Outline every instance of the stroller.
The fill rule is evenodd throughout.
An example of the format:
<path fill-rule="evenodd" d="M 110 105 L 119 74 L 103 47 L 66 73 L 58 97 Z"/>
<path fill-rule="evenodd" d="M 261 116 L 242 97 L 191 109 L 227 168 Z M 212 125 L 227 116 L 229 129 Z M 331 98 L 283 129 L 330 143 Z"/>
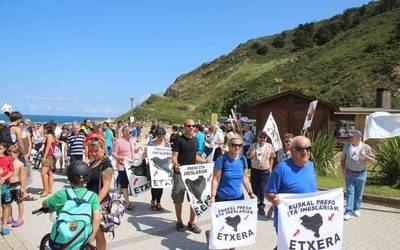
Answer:
<path fill-rule="evenodd" d="M 30 159 L 33 165 L 33 169 L 39 169 L 40 165 L 42 160 L 44 147 L 44 143 L 39 143 L 41 144 L 36 144 L 34 148 L 31 150 Z"/>

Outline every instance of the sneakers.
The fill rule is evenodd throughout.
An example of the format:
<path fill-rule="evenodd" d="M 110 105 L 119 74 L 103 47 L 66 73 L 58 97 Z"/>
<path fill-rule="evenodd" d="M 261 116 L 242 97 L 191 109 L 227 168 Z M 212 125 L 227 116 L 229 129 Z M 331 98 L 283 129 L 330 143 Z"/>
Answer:
<path fill-rule="evenodd" d="M 22 220 L 16 220 L 12 225 L 13 228 L 19 227 L 19 226 L 23 225 L 24 221 Z"/>
<path fill-rule="evenodd" d="M 356 217 L 360 217 L 361 215 L 360 211 L 359 210 L 355 210 L 357 211 L 354 211 L 354 216 Z"/>
<path fill-rule="evenodd" d="M 199 234 L 201 233 L 201 229 L 195 224 L 192 224 L 188 223 L 187 228 L 188 230 L 194 233 Z"/>
<path fill-rule="evenodd" d="M 351 220 L 349 219 L 353 216 L 349 213 L 346 213 L 344 216 L 344 220 L 346 221 Z"/>
<path fill-rule="evenodd" d="M 5 228 L 2 228 L 1 233 L 3 235 L 9 235 L 10 233 L 9 229 Z"/>

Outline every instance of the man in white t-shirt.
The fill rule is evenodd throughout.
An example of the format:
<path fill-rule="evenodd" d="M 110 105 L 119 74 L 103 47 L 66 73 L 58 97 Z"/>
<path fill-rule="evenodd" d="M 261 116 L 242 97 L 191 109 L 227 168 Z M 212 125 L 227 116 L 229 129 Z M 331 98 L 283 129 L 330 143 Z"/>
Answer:
<path fill-rule="evenodd" d="M 344 146 L 341 157 L 341 164 L 342 172 L 346 182 L 346 209 L 344 217 L 345 220 L 349 220 L 353 215 L 357 217 L 361 215 L 359 210 L 361 206 L 363 192 L 367 178 L 367 162 L 374 163 L 376 162 L 370 146 L 361 141 L 362 136 L 360 130 L 352 130 L 349 134 L 349 142 Z"/>
<path fill-rule="evenodd" d="M 264 199 L 268 185 L 268 181 L 273 165 L 275 154 L 272 144 L 267 142 L 267 135 L 265 131 L 260 131 L 257 138 L 257 142 L 250 145 L 249 149 L 246 156 L 250 159 L 252 164 L 251 175 L 251 183 L 253 192 L 257 196 L 258 200 L 258 213 L 261 215 L 265 215 L 265 206 Z"/>

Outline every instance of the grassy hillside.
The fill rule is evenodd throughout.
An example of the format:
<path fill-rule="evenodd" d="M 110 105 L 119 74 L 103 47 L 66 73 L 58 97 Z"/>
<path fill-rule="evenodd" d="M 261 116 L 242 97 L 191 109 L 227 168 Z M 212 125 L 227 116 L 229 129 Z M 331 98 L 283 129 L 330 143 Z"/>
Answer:
<path fill-rule="evenodd" d="M 238 104 L 242 111 L 246 111 L 247 103 L 276 93 L 276 78 L 283 79 L 282 90 L 293 89 L 302 89 L 305 94 L 313 96 L 319 99 L 332 102 L 339 106 L 360 106 L 373 107 L 375 103 L 375 88 L 380 87 L 390 88 L 394 92 L 393 107 L 400 109 L 400 0 L 386 0 L 368 4 L 359 8 L 349 9 L 342 14 L 319 22 L 300 25 L 295 29 L 273 36 L 254 39 L 240 45 L 230 53 L 203 65 L 189 73 L 181 76 L 167 89 L 164 97 L 153 96 L 133 111 L 139 119 L 153 118 L 171 122 L 180 122 L 188 116 L 205 120 L 213 111 L 226 115 L 234 104 Z"/>

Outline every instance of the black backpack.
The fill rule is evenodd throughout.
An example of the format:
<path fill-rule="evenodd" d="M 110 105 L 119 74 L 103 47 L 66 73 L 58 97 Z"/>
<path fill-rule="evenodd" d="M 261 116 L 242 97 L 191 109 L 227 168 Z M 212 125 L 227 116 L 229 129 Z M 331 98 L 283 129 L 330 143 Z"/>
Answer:
<path fill-rule="evenodd" d="M 8 126 L 5 126 L 0 129 L 0 143 L 4 143 L 6 144 L 6 148 L 15 143 L 12 141 L 11 132 L 11 127 L 15 126 L 16 125 L 12 125 Z"/>

